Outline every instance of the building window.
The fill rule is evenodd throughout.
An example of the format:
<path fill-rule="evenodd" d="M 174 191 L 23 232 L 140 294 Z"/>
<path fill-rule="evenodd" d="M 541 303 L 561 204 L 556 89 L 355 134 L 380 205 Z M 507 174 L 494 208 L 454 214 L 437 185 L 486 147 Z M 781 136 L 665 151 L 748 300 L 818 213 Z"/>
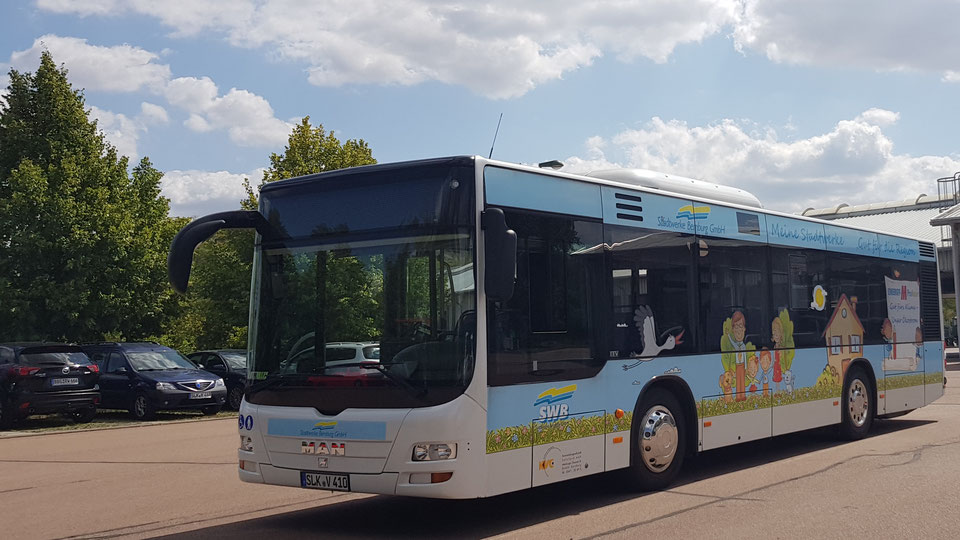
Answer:
<path fill-rule="evenodd" d="M 841 354 L 841 346 L 842 342 L 841 340 L 841 336 L 831 336 L 831 347 L 830 354 L 837 355 Z"/>
<path fill-rule="evenodd" d="M 851 346 L 851 353 L 857 353 L 857 354 L 861 353 L 861 349 L 860 345 L 861 343 L 861 339 L 859 335 L 850 335 L 849 338 Z"/>

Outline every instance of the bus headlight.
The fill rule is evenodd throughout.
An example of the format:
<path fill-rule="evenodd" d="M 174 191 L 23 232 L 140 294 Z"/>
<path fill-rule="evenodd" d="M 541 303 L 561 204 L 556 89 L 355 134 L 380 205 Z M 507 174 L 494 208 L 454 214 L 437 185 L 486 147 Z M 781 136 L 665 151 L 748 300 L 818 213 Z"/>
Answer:
<path fill-rule="evenodd" d="M 456 458 L 457 451 L 457 447 L 456 443 L 421 443 L 414 446 L 412 459 L 415 461 L 424 461 L 447 460 Z"/>

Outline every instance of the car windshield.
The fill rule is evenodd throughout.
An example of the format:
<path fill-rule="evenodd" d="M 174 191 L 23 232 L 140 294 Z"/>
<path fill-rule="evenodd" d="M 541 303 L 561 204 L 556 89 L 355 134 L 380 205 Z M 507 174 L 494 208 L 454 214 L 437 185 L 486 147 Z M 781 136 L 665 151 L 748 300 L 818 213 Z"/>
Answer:
<path fill-rule="evenodd" d="M 446 400 L 462 392 L 472 376 L 475 326 L 473 167 L 420 166 L 298 184 L 277 194 L 265 188 L 261 196 L 262 212 L 269 217 L 276 236 L 265 235 L 255 253 L 251 338 L 251 379 L 269 384 L 254 384 L 247 401 L 269 405 L 312 406 L 326 412 L 351 407 L 425 406 L 430 400 Z M 427 401 L 410 398 L 409 386 L 430 391 Z M 358 363 L 367 365 L 356 370 L 336 370 L 332 367 Z M 317 392 L 317 387 L 342 387 L 343 392 Z M 363 369 L 379 366 L 390 371 L 386 376 L 377 369 Z M 310 387 L 311 394 L 291 390 Z M 344 384 L 344 376 L 358 379 Z"/>
<path fill-rule="evenodd" d="M 196 369 L 196 366 L 177 352 L 172 350 L 164 351 L 127 351 L 126 355 L 131 365 L 131 367 L 138 371 L 153 371 L 177 369 Z"/>
<path fill-rule="evenodd" d="M 247 358 L 245 353 L 222 353 L 221 356 L 226 362 L 230 368 L 237 369 L 245 369 L 246 365 Z"/>

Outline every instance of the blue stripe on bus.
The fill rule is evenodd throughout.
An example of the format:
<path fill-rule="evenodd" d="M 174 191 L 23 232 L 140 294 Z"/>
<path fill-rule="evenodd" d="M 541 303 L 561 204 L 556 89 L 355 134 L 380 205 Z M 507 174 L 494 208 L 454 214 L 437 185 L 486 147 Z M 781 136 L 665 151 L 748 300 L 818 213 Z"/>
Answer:
<path fill-rule="evenodd" d="M 484 170 L 486 200 L 489 205 L 498 205 L 573 215 L 590 217 L 599 219 L 603 216 L 600 198 L 600 186 L 558 177 L 537 174 L 491 166 L 486 166 Z"/>

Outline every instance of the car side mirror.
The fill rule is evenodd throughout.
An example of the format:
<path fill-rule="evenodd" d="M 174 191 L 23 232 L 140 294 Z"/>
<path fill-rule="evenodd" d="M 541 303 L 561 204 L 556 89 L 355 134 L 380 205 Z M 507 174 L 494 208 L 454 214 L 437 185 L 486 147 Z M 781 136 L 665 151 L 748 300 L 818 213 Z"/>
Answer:
<path fill-rule="evenodd" d="M 126 367 L 119 367 L 113 372 L 117 374 L 124 375 L 128 374 L 128 371 Z"/>
<path fill-rule="evenodd" d="M 495 301 L 505 301 L 510 299 L 513 295 L 516 276 L 516 262 L 517 240 L 516 233 L 507 227 L 503 211 L 498 208 L 488 208 L 481 213 L 481 227 L 484 232 L 484 247 L 485 269 L 484 284 L 487 297 Z"/>

